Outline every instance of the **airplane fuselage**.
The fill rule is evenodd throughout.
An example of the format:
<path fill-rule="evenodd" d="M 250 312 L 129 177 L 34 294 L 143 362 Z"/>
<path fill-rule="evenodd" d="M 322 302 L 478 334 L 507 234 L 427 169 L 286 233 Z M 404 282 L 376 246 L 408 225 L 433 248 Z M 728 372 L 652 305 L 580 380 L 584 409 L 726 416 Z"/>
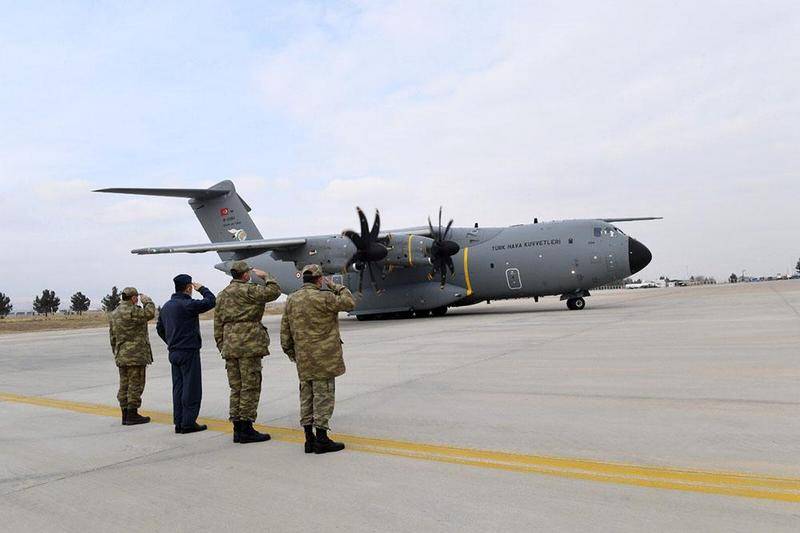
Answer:
<path fill-rule="evenodd" d="M 612 224 L 599 220 L 571 220 L 519 225 L 503 228 L 453 228 L 451 238 L 461 248 L 453 258 L 456 273 L 448 277 L 445 287 L 441 288 L 436 278 L 429 280 L 430 266 L 420 266 L 418 258 L 410 257 L 415 266 L 384 265 L 380 270 L 377 293 L 368 283 L 364 283 L 355 314 L 391 313 L 429 310 L 473 304 L 489 300 L 560 295 L 565 299 L 585 297 L 590 289 L 620 280 L 640 270 L 650 262 L 651 254 L 644 245 L 626 235 Z M 251 265 L 274 274 L 286 294 L 291 293 L 302 285 L 297 271 L 306 263 L 320 263 L 324 267 L 327 255 L 323 247 L 348 246 L 348 242 L 339 235 L 308 237 L 310 244 L 300 256 L 294 254 L 290 257 L 275 252 L 265 253 L 248 259 Z M 355 293 L 359 288 L 359 272 L 332 273 Z M 414 236 L 405 236 L 391 245 L 399 248 L 396 254 L 406 249 L 413 253 Z M 216 266 L 221 270 L 228 270 L 226 262 Z"/>

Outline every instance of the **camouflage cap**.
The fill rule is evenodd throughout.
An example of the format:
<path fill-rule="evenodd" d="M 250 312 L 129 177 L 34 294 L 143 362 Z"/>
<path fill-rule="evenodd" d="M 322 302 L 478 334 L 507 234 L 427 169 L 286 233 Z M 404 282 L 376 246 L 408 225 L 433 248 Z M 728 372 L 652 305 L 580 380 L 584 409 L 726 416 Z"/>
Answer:
<path fill-rule="evenodd" d="M 323 272 L 319 264 L 310 264 L 303 267 L 302 272 L 303 277 L 304 276 L 318 277 L 323 276 Z"/>
<path fill-rule="evenodd" d="M 239 260 L 232 263 L 229 270 L 235 271 L 241 273 L 246 272 L 252 270 L 252 267 L 249 266 L 246 261 Z"/>
<path fill-rule="evenodd" d="M 127 287 L 122 290 L 122 295 L 125 299 L 129 299 L 139 294 L 136 288 L 132 287 Z"/>

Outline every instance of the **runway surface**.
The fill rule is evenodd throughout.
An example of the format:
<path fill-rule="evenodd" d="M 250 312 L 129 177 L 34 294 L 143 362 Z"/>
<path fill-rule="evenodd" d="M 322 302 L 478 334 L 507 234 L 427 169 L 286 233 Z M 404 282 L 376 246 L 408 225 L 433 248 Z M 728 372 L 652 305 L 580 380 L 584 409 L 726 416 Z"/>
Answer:
<path fill-rule="evenodd" d="M 344 453 L 307 457 L 299 444 L 297 382 L 293 366 L 278 349 L 278 317 L 265 318 L 273 339 L 273 355 L 266 360 L 259 420 L 276 438 L 265 444 L 233 445 L 227 432 L 227 384 L 223 363 L 213 346 L 210 323 L 204 323 L 204 415 L 213 430 L 197 435 L 175 435 L 171 429 L 169 365 L 161 341 L 152 333 L 156 363 L 149 368 L 143 408 L 153 414 L 155 424 L 120 427 L 115 404 L 117 377 L 105 330 L 3 335 L 0 344 L 0 529 L 57 531 L 233 529 L 396 531 L 664 530 L 797 531 L 800 520 L 800 281 L 725 286 L 597 292 L 584 311 L 568 311 L 555 299 L 491 303 L 452 311 L 448 317 L 364 323 L 342 320 L 348 373 L 337 382 L 337 404 L 332 427 L 349 446 Z"/>

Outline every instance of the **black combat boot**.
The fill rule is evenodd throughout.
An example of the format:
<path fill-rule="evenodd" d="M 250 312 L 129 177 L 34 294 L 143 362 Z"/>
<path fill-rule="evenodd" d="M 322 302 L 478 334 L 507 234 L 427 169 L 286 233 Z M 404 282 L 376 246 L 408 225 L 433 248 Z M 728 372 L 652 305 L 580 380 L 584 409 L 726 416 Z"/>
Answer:
<path fill-rule="evenodd" d="M 127 417 L 123 423 L 125 425 L 134 425 L 145 424 L 150 422 L 150 417 L 139 415 L 137 408 L 129 408 L 127 411 Z"/>
<path fill-rule="evenodd" d="M 332 441 L 327 435 L 327 430 L 317 428 L 316 433 L 316 439 L 314 447 L 314 454 L 321 454 L 342 451 L 345 447 L 344 443 Z"/>
<path fill-rule="evenodd" d="M 304 426 L 305 436 L 305 440 L 304 449 L 305 453 L 313 453 L 316 440 L 313 430 L 313 426 L 311 425 Z"/>
<path fill-rule="evenodd" d="M 121 408 L 122 418 L 122 425 L 127 425 L 127 423 L 128 413 L 126 408 Z"/>
<path fill-rule="evenodd" d="M 208 429 L 207 425 L 203 424 L 197 424 L 196 422 L 189 426 L 182 426 L 180 431 L 182 434 L 186 434 L 204 431 Z"/>
<path fill-rule="evenodd" d="M 255 430 L 251 421 L 241 421 L 242 426 L 239 437 L 239 443 L 245 443 L 264 442 L 271 439 L 270 435 L 265 433 L 261 433 Z"/>
<path fill-rule="evenodd" d="M 241 441 L 242 425 L 242 421 L 236 420 L 232 421 L 233 425 L 233 443 L 240 443 Z"/>

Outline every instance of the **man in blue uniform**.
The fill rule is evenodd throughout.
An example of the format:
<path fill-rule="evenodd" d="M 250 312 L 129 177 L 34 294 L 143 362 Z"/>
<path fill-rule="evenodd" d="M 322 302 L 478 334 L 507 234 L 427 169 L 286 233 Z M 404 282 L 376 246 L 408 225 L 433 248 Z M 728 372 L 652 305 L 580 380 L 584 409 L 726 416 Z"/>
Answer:
<path fill-rule="evenodd" d="M 172 371 L 173 391 L 173 416 L 176 433 L 190 433 L 206 430 L 208 426 L 197 424 L 202 396 L 200 349 L 202 344 L 199 326 L 199 315 L 214 308 L 217 299 L 210 290 L 198 283 L 193 283 L 191 276 L 184 274 L 174 277 L 175 291 L 170 300 L 163 305 L 157 321 L 157 333 L 167 343 Z M 192 299 L 193 288 L 203 296 L 202 300 Z"/>

